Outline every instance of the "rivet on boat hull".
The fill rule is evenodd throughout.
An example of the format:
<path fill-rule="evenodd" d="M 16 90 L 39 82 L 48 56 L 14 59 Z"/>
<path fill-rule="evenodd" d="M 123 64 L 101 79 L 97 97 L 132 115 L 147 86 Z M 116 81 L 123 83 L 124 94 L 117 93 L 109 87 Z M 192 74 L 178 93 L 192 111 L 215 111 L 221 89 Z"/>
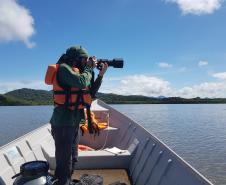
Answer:
<path fill-rule="evenodd" d="M 148 183 L 150 179 L 155 168 L 159 162 L 162 156 L 163 152 L 164 151 L 160 151 L 156 161 L 155 162 L 151 170 L 150 171 L 150 172 L 147 179 L 146 180 L 144 184 L 147 185 L 145 184 L 149 185 L 146 183 Z"/>
<path fill-rule="evenodd" d="M 162 180 L 164 176 L 166 176 L 167 173 L 172 163 L 172 159 L 168 159 L 167 164 L 165 168 L 165 169 L 160 177 L 160 179 L 158 183 L 156 184 L 159 185 L 160 185 Z"/>

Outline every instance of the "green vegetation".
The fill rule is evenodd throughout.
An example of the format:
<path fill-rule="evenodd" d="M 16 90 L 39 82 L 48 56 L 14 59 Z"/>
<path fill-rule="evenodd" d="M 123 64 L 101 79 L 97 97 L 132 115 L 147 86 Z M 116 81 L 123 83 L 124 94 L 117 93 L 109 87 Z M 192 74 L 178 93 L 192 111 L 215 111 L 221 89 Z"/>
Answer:
<path fill-rule="evenodd" d="M 142 96 L 135 95 L 125 96 L 113 94 L 108 94 L 98 93 L 97 97 L 102 100 L 110 104 L 198 104 L 217 103 L 226 103 L 226 98 L 213 98 L 215 99 L 203 98 L 203 99 L 198 97 L 196 98 L 188 99 L 177 97 L 164 97 L 158 98 Z"/>
<path fill-rule="evenodd" d="M 112 104 L 197 104 L 218 103 L 226 103 L 226 98 L 216 98 L 212 99 L 206 98 L 201 98 L 197 97 L 197 98 L 188 99 L 177 97 L 160 97 L 158 98 L 142 96 L 134 95 L 126 96 L 113 94 L 97 93 L 97 97 L 107 103 Z M 24 89 L 20 89 L 9 92 L 3 95 L 0 95 L 0 106 L 17 105 L 52 105 L 53 103 L 52 96 L 52 91 L 38 90 L 30 89 L 22 88 Z"/>
<path fill-rule="evenodd" d="M 20 89 L 8 92 L 9 93 L 4 94 L 6 97 L 15 98 L 23 101 L 30 105 L 49 105 L 53 103 L 52 98 L 52 91 L 38 90 L 30 89 L 22 88 L 24 89 Z"/>
<path fill-rule="evenodd" d="M 16 106 L 21 105 L 31 105 L 26 101 L 21 100 L 11 97 L 9 97 L 4 95 L 0 95 L 0 106 L 14 106 L 18 105 Z"/>

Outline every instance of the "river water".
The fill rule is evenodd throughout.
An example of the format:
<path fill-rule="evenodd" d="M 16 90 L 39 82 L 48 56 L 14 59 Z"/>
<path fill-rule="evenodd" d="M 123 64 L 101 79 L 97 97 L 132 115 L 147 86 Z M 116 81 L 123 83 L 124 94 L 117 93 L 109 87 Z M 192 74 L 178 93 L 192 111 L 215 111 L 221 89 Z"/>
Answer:
<path fill-rule="evenodd" d="M 116 109 L 137 121 L 144 127 L 161 140 L 205 176 L 212 182 L 217 185 L 226 185 L 226 104 L 221 104 L 177 105 L 156 105 L 150 104 L 152 105 L 111 105 Z M 0 107 L 0 146 L 1 146 L 24 134 L 49 122 L 52 112 L 52 106 L 22 106 L 10 107 L 6 106 L 4 107 Z"/>

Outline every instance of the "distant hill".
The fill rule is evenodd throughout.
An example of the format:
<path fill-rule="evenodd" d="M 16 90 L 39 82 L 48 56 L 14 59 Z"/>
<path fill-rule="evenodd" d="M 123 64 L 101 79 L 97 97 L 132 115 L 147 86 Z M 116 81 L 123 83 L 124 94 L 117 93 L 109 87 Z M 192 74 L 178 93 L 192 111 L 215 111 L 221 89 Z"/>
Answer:
<path fill-rule="evenodd" d="M 131 95 L 127 96 L 114 94 L 110 93 L 109 94 L 101 93 L 97 93 L 97 98 L 101 99 L 102 100 L 107 103 L 114 104 L 128 103 L 132 104 L 132 103 L 136 104 L 138 103 L 143 104 L 149 102 L 153 102 L 159 99 L 155 98 L 152 98 L 144 96 L 135 95 Z"/>
<path fill-rule="evenodd" d="M 45 105 L 52 104 L 52 91 L 41 90 L 37 90 L 24 88 L 22 89 L 20 89 L 8 92 L 9 93 L 4 94 L 5 97 L 14 98 L 18 100 L 22 100 L 22 101 L 26 102 L 31 105 Z"/>
<path fill-rule="evenodd" d="M 8 106 L 23 105 L 30 105 L 30 103 L 26 101 L 21 100 L 16 98 L 10 97 L 4 95 L 0 95 L 0 106 Z"/>
<path fill-rule="evenodd" d="M 149 97 L 136 95 L 122 96 L 124 95 L 110 94 L 98 93 L 97 96 L 100 99 L 110 104 L 198 104 L 217 103 L 226 103 L 226 98 L 216 98 L 212 99 L 208 98 L 203 98 L 203 99 L 198 97 L 189 99 L 177 97 L 167 97 L 161 96 L 154 98 L 156 97 Z"/>
<path fill-rule="evenodd" d="M 213 99 L 205 98 L 201 98 L 197 97 L 197 98 L 188 99 L 177 97 L 167 97 L 161 96 L 154 98 L 156 97 L 150 97 L 135 95 L 128 95 L 128 96 L 113 94 L 97 93 L 97 98 L 98 98 L 109 104 L 185 104 L 218 103 L 226 103 L 226 99 L 224 98 L 217 98 Z M 14 90 L 2 95 L 0 95 L 0 106 L 3 105 L 51 105 L 53 104 L 52 95 L 52 91 L 41 90 L 37 90 L 24 88 L 22 89 Z"/>

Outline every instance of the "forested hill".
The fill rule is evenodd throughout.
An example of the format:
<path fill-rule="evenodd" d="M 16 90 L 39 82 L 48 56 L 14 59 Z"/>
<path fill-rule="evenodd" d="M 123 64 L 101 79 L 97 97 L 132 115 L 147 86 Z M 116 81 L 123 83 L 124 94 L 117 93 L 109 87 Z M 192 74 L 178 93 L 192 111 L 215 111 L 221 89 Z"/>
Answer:
<path fill-rule="evenodd" d="M 24 89 L 20 89 L 8 92 L 9 93 L 7 93 L 3 95 L 7 97 L 16 98 L 18 100 L 19 100 L 29 103 L 27 104 L 36 105 L 45 105 L 52 104 L 52 91 L 40 90 L 29 89 L 23 88 Z"/>
<path fill-rule="evenodd" d="M 0 95 L 0 106 L 9 106 L 24 105 L 30 105 L 29 102 L 25 101 L 15 98 L 4 95 Z"/>
<path fill-rule="evenodd" d="M 96 96 L 100 99 L 108 103 L 113 104 L 189 104 L 216 103 L 226 103 L 226 98 L 216 98 L 212 99 L 206 98 L 198 98 L 200 97 L 189 99 L 177 97 L 161 97 L 163 96 L 157 97 L 149 97 L 136 95 L 122 96 L 124 95 L 108 94 L 100 93 Z"/>
<path fill-rule="evenodd" d="M 190 104 L 211 103 L 226 103 L 226 99 L 224 98 L 217 98 L 213 99 L 205 98 L 204 99 L 200 98 L 196 98 L 188 99 L 177 97 L 156 97 L 158 98 L 135 95 L 126 96 L 113 94 L 98 93 L 96 97 L 110 104 Z M 52 91 L 40 90 L 29 89 L 23 88 L 24 89 L 20 89 L 8 92 L 8 93 L 0 95 L 0 106 L 3 105 L 51 105 L 53 104 L 52 97 Z"/>
<path fill-rule="evenodd" d="M 38 90 L 31 89 L 27 89 L 23 88 L 25 89 L 20 89 L 8 92 L 8 93 L 0 95 L 0 106 L 3 105 L 47 105 L 52 104 L 52 91 Z"/>

